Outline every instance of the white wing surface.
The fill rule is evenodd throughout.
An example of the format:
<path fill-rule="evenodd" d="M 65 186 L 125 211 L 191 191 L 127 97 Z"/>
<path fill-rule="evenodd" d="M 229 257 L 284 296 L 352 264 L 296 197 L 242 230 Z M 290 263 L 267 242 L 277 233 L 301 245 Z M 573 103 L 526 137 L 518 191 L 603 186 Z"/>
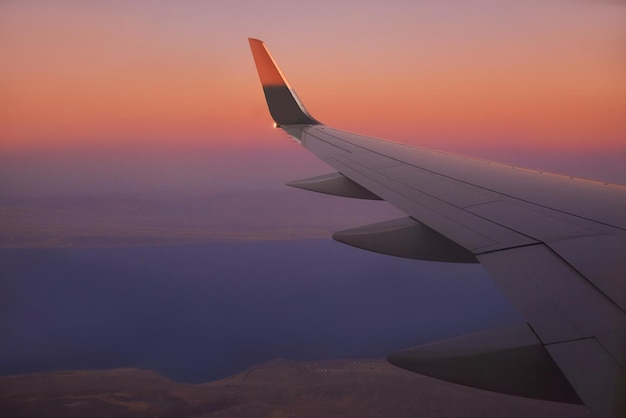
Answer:
<path fill-rule="evenodd" d="M 480 262 L 525 317 L 528 325 L 511 329 L 489 331 L 405 350 L 389 355 L 391 363 L 419 373 L 483 389 L 547 400 L 585 404 L 598 416 L 625 417 L 626 408 L 626 187 L 547 173 L 428 149 L 414 147 L 340 131 L 321 124 L 308 113 L 261 41 L 250 38 L 250 44 L 271 115 L 276 124 L 336 171 L 332 174 L 292 183 L 295 187 L 344 196 L 385 200 L 406 213 L 406 218 L 335 233 L 334 238 L 348 244 L 378 252 L 427 260 L 453 262 Z"/>

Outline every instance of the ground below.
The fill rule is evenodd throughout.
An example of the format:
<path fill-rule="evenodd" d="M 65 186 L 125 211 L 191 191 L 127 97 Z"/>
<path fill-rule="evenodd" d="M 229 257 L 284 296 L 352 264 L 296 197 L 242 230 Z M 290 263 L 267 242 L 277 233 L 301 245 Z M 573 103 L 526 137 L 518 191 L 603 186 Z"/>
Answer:
<path fill-rule="evenodd" d="M 208 417 L 394 417 L 482 417 L 589 417 L 585 407 L 519 398 L 482 391 L 451 384 L 411 373 L 390 365 L 383 360 L 358 360 L 303 362 L 277 360 L 262 364 L 228 378 L 204 384 L 194 385 L 174 382 L 154 372 L 134 369 L 60 371 L 0 377 L 0 415 L 7 418 L 18 417 Z"/>

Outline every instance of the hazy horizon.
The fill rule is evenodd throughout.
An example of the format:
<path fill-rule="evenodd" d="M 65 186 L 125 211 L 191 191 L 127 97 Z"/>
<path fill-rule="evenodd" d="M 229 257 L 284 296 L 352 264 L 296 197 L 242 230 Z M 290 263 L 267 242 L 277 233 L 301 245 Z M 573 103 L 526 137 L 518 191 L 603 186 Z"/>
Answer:
<path fill-rule="evenodd" d="M 264 39 L 311 114 L 326 124 L 361 134 L 544 170 L 624 184 L 626 153 L 626 121 L 622 115 L 626 104 L 626 59 L 622 52 L 626 6 L 615 3 L 592 4 L 562 1 L 516 3 L 481 0 L 470 5 L 399 1 L 392 7 L 379 9 L 375 2 L 359 2 L 359 8 L 325 1 L 304 15 L 288 0 L 266 5 L 247 1 L 230 4 L 191 1 L 178 5 L 160 1 L 114 2 L 53 2 L 8 1 L 0 4 L 0 49 L 5 59 L 0 72 L 0 86 L 6 97 L 0 106 L 0 196 L 27 196 L 81 193 L 170 193 L 228 189 L 259 189 L 278 187 L 285 182 L 332 171 L 272 126 L 247 43 L 248 36 Z"/>
<path fill-rule="evenodd" d="M 0 373 L 76 368 L 132 366 L 154 368 L 189 382 L 225 375 L 278 355 L 302 359 L 385 354 L 388 350 L 520 319 L 480 267 L 404 260 L 344 247 L 329 238 L 334 231 L 406 216 L 383 202 L 356 201 L 287 188 L 284 183 L 333 171 L 272 125 L 246 38 L 263 39 L 313 117 L 335 128 L 394 141 L 585 178 L 626 185 L 626 54 L 626 5 L 617 2 L 547 1 L 516 2 L 485 0 L 473 2 L 391 1 L 339 2 L 322 0 L 305 9 L 299 2 L 128 1 L 10 1 L 0 2 L 0 93 L 0 257 L 4 258 L 0 323 L 2 335 Z M 225 367 L 219 360 L 230 355 L 237 367 Z M 205 364 L 194 380 L 194 364 Z"/>

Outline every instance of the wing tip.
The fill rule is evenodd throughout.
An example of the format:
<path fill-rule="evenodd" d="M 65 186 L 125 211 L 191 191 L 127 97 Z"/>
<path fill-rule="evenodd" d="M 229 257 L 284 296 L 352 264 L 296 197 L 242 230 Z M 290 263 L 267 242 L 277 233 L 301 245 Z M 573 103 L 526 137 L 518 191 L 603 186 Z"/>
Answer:
<path fill-rule="evenodd" d="M 277 64 L 272 57 L 267 47 L 263 41 L 255 38 L 248 38 L 251 50 L 270 112 L 275 122 L 279 125 L 308 124 L 319 124 L 321 123 L 310 115 L 296 94 L 291 88 L 285 77 Z"/>

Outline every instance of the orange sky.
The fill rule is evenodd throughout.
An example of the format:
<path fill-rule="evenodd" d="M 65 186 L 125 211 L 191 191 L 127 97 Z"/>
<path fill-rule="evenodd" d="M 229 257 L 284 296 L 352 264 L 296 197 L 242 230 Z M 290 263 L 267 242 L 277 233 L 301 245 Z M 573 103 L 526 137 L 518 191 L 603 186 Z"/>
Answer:
<path fill-rule="evenodd" d="M 339 128 L 425 146 L 477 154 L 503 144 L 511 149 L 570 150 L 626 154 L 626 5 L 615 2 L 551 1 L 533 2 L 485 1 L 449 3 L 404 1 L 345 3 L 322 1 L 304 7 L 289 1 L 250 2 L 162 1 L 8 1 L 0 3 L 0 95 L 0 153 L 120 146 L 179 146 L 221 149 L 268 143 L 275 137 L 247 43 L 248 36 L 263 39 L 314 118 Z"/>

